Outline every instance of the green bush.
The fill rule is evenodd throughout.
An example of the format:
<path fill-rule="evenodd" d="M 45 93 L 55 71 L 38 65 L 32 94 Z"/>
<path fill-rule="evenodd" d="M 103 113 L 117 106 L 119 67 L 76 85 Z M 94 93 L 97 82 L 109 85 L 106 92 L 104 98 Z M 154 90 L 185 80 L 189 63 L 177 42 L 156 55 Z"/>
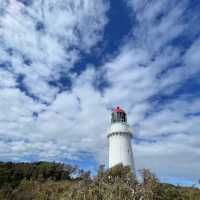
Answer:
<path fill-rule="evenodd" d="M 39 162 L 35 163 L 0 163 L 0 178 L 1 182 L 0 193 L 0 200 L 200 200 L 200 190 L 196 188 L 176 186 L 169 184 L 160 183 L 156 176 L 146 169 L 140 170 L 142 181 L 138 182 L 129 167 L 120 164 L 108 170 L 105 170 L 104 166 L 100 166 L 96 176 L 92 177 L 89 171 L 80 170 L 76 167 L 74 167 L 57 163 Z M 78 174 L 74 179 L 72 175 L 74 173 Z"/>

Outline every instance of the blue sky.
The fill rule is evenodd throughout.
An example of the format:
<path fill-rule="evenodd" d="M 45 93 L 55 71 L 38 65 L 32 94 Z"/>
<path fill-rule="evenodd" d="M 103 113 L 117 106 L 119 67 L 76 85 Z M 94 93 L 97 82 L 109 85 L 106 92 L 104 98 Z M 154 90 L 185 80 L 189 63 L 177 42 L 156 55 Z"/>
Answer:
<path fill-rule="evenodd" d="M 195 184 L 200 177 L 199 169 L 200 163 L 200 100 L 200 65 L 200 15 L 199 11 L 200 7 L 199 1 L 195 0 L 172 1 L 124 0 L 117 1 L 111 0 L 43 0 L 6 0 L 0 2 L 0 160 L 8 161 L 21 161 L 52 160 L 79 164 L 84 168 L 95 170 L 98 164 L 107 164 L 107 151 L 108 147 L 106 133 L 109 126 L 111 108 L 119 104 L 127 111 L 129 123 L 133 130 L 134 137 L 133 146 L 136 169 L 147 168 L 151 169 L 162 181 L 183 184 Z"/>

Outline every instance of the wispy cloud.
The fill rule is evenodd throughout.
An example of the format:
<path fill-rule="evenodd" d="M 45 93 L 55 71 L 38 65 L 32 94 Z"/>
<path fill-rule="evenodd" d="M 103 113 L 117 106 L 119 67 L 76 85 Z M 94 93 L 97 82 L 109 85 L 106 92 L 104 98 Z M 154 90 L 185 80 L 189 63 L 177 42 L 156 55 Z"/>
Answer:
<path fill-rule="evenodd" d="M 47 102 L 51 101 L 58 91 L 48 85 L 48 81 L 58 79 L 61 73 L 65 73 L 74 66 L 75 61 L 79 58 L 79 52 L 82 51 L 88 52 L 102 37 L 101 32 L 107 21 L 105 14 L 108 7 L 108 4 L 97 1 L 95 3 L 90 1 L 66 1 L 62 0 L 56 1 L 30 1 L 26 5 L 25 1 L 19 1 L 14 0 L 10 1 L 5 1 L 1 6 L 1 25 L 0 29 L 1 47 L 1 62 L 9 59 L 10 71 L 16 74 L 20 74 L 24 75 L 23 85 L 34 95 Z M 52 94 L 46 93 L 47 89 Z"/>
<path fill-rule="evenodd" d="M 85 85 L 80 82 L 82 89 L 74 88 L 74 92 L 66 91 L 60 92 L 59 84 L 50 85 L 50 82 L 55 83 L 59 81 L 60 76 L 67 76 L 75 81 L 77 79 L 76 75 L 70 74 L 69 70 L 75 67 L 74 63 L 80 59 L 80 52 L 84 52 L 89 53 L 92 47 L 98 43 L 102 38 L 102 31 L 107 22 L 106 13 L 110 4 L 100 0 L 95 2 L 89 1 L 67 1 L 63 0 L 55 1 L 21 1 L 13 0 L 11 1 L 5 1 L 0 4 L 1 15 L 0 26 L 0 62 L 1 90 L 0 94 L 1 98 L 1 127 L 0 125 L 1 146 L 7 146 L 7 151 L 1 154 L 1 158 L 11 160 L 17 157 L 23 159 L 25 155 L 37 155 L 38 159 L 43 158 L 45 154 L 46 158 L 63 156 L 63 158 L 68 159 L 73 156 L 75 158 L 80 151 L 88 151 L 92 152 L 96 148 L 92 141 L 94 137 L 90 137 L 92 133 L 92 129 L 90 130 L 87 123 L 91 110 L 85 111 L 82 106 L 87 107 L 92 101 L 85 105 L 79 98 L 86 98 L 87 91 L 93 96 L 94 89 L 86 83 Z M 86 82 L 84 74 L 90 76 L 90 72 L 86 72 L 78 79 L 77 86 L 80 81 Z M 52 143 L 52 153 L 45 153 L 50 150 L 50 145 L 43 148 L 45 142 Z M 93 99 L 95 105 L 97 106 L 97 100 Z M 94 121 L 90 126 L 96 126 Z M 97 99 L 100 95 L 96 91 Z M 17 148 L 23 145 L 23 149 Z M 88 132 L 91 134 L 85 137 Z M 103 108 L 101 112 L 106 112 Z"/>

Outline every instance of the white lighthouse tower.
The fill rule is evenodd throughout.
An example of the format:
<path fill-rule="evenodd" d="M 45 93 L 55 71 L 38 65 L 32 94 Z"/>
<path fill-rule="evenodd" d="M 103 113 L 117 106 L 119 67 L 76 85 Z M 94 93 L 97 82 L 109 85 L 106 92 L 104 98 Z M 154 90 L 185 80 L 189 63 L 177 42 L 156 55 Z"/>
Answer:
<path fill-rule="evenodd" d="M 117 108 L 113 109 L 111 121 L 111 126 L 108 131 L 109 149 L 109 168 L 110 168 L 120 163 L 121 163 L 125 166 L 130 166 L 131 170 L 134 170 L 134 165 L 132 148 L 131 143 L 132 135 L 130 127 L 127 122 L 127 116 L 125 112 L 119 107 L 115 107 Z"/>

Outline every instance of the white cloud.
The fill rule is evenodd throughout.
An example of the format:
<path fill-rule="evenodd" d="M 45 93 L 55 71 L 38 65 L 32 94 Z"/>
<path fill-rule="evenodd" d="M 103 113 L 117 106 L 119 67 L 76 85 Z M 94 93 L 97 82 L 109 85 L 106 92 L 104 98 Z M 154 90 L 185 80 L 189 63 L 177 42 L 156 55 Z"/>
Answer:
<path fill-rule="evenodd" d="M 2 42 L 0 46 L 0 61 L 5 68 L 5 62 L 10 62 L 9 69 L 3 69 L 0 72 L 2 89 L 0 93 L 1 97 L 1 112 L 0 116 L 1 120 L 1 138 L 10 141 L 7 145 L 13 145 L 9 152 L 10 156 L 6 156 L 2 154 L 2 158 L 13 158 L 19 156 L 23 157 L 17 149 L 23 144 L 23 149 L 26 154 L 43 154 L 40 149 L 44 141 L 55 141 L 54 148 L 49 145 L 44 150 L 47 157 L 57 157 L 60 151 L 55 154 L 56 148 L 65 146 L 70 148 L 65 150 L 69 150 L 68 157 L 77 154 L 80 150 L 85 151 L 84 145 L 80 146 L 79 142 L 89 143 L 87 150 L 92 151 L 91 145 L 93 145 L 89 136 L 85 137 L 87 132 L 89 132 L 89 128 L 85 122 L 78 126 L 78 120 L 90 116 L 84 109 L 81 113 L 80 111 L 78 100 L 87 105 L 93 101 L 85 103 L 82 99 L 87 91 L 89 86 L 85 85 L 85 89 L 79 91 L 76 88 L 78 94 L 82 91 L 82 97 L 68 92 L 58 93 L 58 88 L 49 85 L 49 81 L 55 81 L 59 78 L 60 74 L 67 73 L 69 69 L 74 67 L 74 63 L 79 59 L 79 51 L 89 52 L 91 48 L 103 37 L 101 33 L 107 21 L 106 14 L 109 4 L 100 0 L 94 2 L 86 0 L 82 1 L 58 0 L 60 1 L 32 1 L 26 6 L 19 1 L 11 0 L 0 4 L 1 13 L 0 28 L 0 38 Z M 81 125 L 85 129 L 81 141 L 79 139 Z M 36 99 L 38 98 L 49 103 L 49 108 Z M 16 82 L 20 74 L 22 83 Z M 74 112 L 80 112 L 80 117 L 78 119 Z M 22 91 L 19 90 L 17 84 L 24 87 Z M 18 142 L 17 144 L 14 140 L 24 140 L 28 142 Z M 98 92 L 92 91 L 90 93 L 99 96 Z M 26 94 L 28 93 L 36 97 L 33 99 Z M 77 147 L 72 146 L 73 140 L 77 145 Z M 46 151 L 50 151 L 50 147 L 52 153 L 46 154 Z M 29 64 L 23 60 L 28 59 Z M 90 124 L 95 128 L 95 123 Z M 94 98 L 94 104 L 96 104 L 96 100 Z M 68 112 L 63 112 L 66 108 Z M 15 155 L 11 154 L 15 151 Z M 36 143 L 35 146 L 32 142 Z"/>
<path fill-rule="evenodd" d="M 6 55 L 8 60 L 12 61 L 12 70 L 17 74 L 22 74 L 26 76 L 26 80 L 25 84 L 34 95 L 38 96 L 43 100 L 48 101 L 52 100 L 52 95 L 48 96 L 44 94 L 49 80 L 56 80 L 60 75 L 60 73 L 67 73 L 69 69 L 73 68 L 73 65 L 79 57 L 79 51 L 89 52 L 90 48 L 94 46 L 102 37 L 102 30 L 107 22 L 107 19 L 105 14 L 108 8 L 108 5 L 100 0 L 94 2 L 86 0 L 84 1 L 72 1 L 68 0 L 50 1 L 49 0 L 43 1 L 33 1 L 28 7 L 19 1 L 13 0 L 1 5 L 0 9 L 5 11 L 1 13 L 0 28 L 0 35 L 3 42 L 0 46 L 1 52 Z M 24 62 L 24 58 L 29 59 L 30 60 L 31 70 Z M 34 78 L 34 82 L 40 81 L 41 86 L 33 86 L 32 81 Z M 10 49 L 10 55 L 6 54 L 6 49 Z M 36 80 L 33 76 L 37 76 Z M 3 61 L 1 57 L 0 61 Z"/>
<path fill-rule="evenodd" d="M 14 75 L 4 70 L 0 70 L 0 86 L 1 88 L 10 87 L 15 87 L 16 85 L 16 83 Z"/>
<path fill-rule="evenodd" d="M 137 162 L 136 163 L 137 167 L 149 165 L 152 170 L 157 172 L 159 176 L 179 177 L 187 179 L 198 180 L 199 176 L 199 172 L 198 168 L 199 164 L 199 155 L 200 157 L 199 145 L 197 141 L 195 136 L 188 137 L 188 135 L 179 134 L 173 136 L 169 138 L 167 137 L 155 143 L 143 143 L 135 146 L 135 154 Z"/>
<path fill-rule="evenodd" d="M 200 49 L 200 39 L 197 39 L 192 45 L 186 53 L 186 55 L 184 59 L 186 64 L 187 64 L 187 65 L 189 69 L 187 70 L 191 72 L 189 73 L 197 73 L 200 69 L 200 63 L 199 65 L 200 61 L 199 55 L 198 53 Z"/>

